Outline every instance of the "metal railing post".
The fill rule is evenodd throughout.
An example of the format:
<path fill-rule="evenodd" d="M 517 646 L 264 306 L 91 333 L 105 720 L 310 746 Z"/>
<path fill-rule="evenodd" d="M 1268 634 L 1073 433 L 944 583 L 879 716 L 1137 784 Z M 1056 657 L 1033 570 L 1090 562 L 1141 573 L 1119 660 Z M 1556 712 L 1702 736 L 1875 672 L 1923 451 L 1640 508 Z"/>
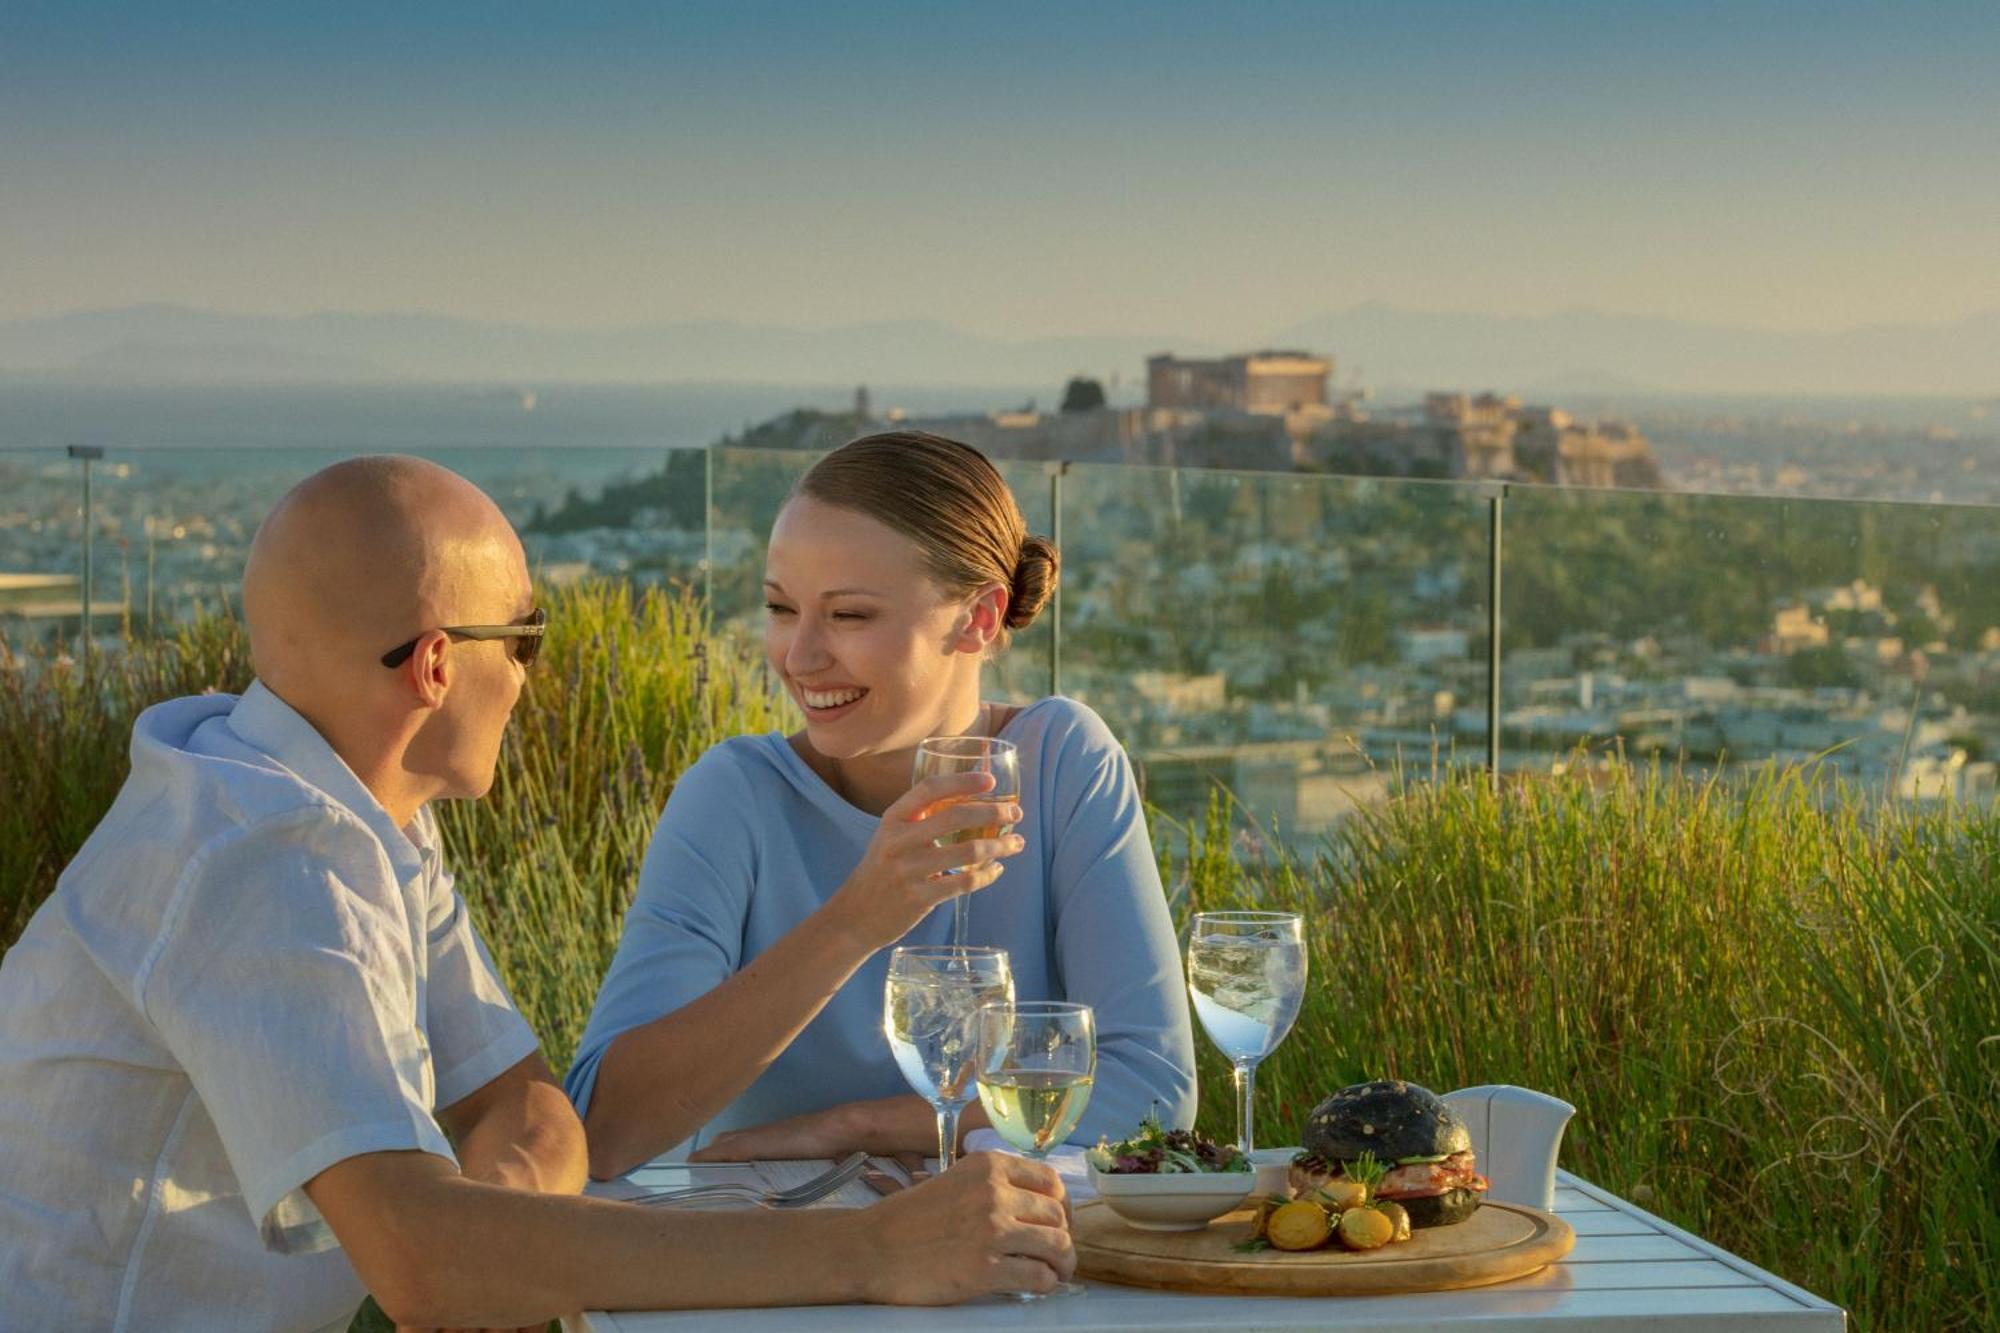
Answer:
<path fill-rule="evenodd" d="M 1061 694 L 1062 610 L 1062 581 L 1059 575 L 1051 597 L 1050 677 L 1049 694 Z M 1064 479 L 1070 465 L 1067 460 L 1060 460 L 1050 465 L 1051 540 L 1060 554 L 1063 541 L 1063 521 Z"/>
<path fill-rule="evenodd" d="M 713 624 L 715 617 L 713 602 L 714 524 L 714 479 L 716 447 L 712 445 L 704 449 L 704 487 L 702 580 L 701 585 L 705 612 Z"/>
<path fill-rule="evenodd" d="M 90 674 L 92 649 L 93 589 L 93 545 L 94 507 L 92 491 L 92 462 L 103 458 L 103 449 L 97 446 L 69 445 L 67 455 L 81 463 L 82 567 L 80 597 L 81 616 L 79 654 L 86 676 Z"/>
<path fill-rule="evenodd" d="M 1486 740 L 1489 778 L 1494 790 L 1499 791 L 1501 776 L 1501 639 L 1503 626 L 1502 597 L 1504 504 L 1507 488 L 1503 483 L 1489 497 L 1489 579 L 1487 683 L 1488 687 Z"/>

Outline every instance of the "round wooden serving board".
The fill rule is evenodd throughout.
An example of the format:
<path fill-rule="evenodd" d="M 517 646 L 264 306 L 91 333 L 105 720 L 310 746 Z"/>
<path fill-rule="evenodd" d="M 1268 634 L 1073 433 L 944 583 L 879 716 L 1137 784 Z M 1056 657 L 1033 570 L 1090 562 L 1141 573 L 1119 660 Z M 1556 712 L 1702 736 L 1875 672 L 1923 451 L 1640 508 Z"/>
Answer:
<path fill-rule="evenodd" d="M 1079 1276 L 1129 1285 L 1214 1294 L 1349 1295 L 1454 1289 L 1492 1284 L 1531 1274 L 1569 1253 L 1575 1239 L 1571 1227 L 1558 1216 L 1525 1206 L 1487 1202 L 1462 1224 L 1417 1230 L 1410 1239 L 1370 1251 L 1346 1251 L 1337 1242 L 1324 1249 L 1292 1253 L 1269 1249 L 1239 1254 L 1233 1247 L 1247 1239 L 1253 1212 L 1245 1209 L 1228 1214 L 1198 1232 L 1148 1232 L 1131 1227 L 1100 1200 L 1076 1209 L 1073 1230 Z"/>

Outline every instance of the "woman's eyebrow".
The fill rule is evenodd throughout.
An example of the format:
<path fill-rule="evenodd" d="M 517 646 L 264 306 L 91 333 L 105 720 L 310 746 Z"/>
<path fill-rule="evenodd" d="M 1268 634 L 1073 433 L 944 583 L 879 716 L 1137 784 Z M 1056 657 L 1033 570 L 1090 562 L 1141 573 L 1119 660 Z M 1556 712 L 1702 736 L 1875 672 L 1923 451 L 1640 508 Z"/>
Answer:
<path fill-rule="evenodd" d="M 881 598 L 887 595 L 877 590 L 864 587 L 848 587 L 826 590 L 819 594 L 821 600 L 844 596 L 865 596 Z M 766 578 L 762 584 L 765 588 L 782 594 L 784 590 L 781 584 L 775 579 Z"/>

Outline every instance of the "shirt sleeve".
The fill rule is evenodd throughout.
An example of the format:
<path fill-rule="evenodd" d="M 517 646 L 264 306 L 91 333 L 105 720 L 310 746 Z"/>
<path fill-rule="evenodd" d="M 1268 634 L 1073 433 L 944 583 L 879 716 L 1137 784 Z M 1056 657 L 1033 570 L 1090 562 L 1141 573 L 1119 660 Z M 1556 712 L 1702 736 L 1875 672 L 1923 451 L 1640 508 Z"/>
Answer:
<path fill-rule="evenodd" d="M 1044 743 L 1045 827 L 1052 830 L 1050 880 L 1057 977 L 1065 999 L 1093 1006 L 1098 1026 L 1098 1069 L 1091 1102 L 1070 1140 L 1085 1143 L 1126 1134 L 1151 1111 L 1170 1127 L 1192 1127 L 1196 1105 L 1193 1035 L 1178 945 L 1130 760 L 1100 718 L 1078 703 L 1073 725 L 1052 727 Z"/>
<path fill-rule="evenodd" d="M 756 871 L 755 847 L 750 828 L 757 797 L 733 760 L 720 751 L 711 751 L 677 782 L 646 852 L 634 900 L 624 920 L 620 941 L 564 1084 L 580 1116 L 587 1114 L 603 1053 L 617 1036 L 673 1012 L 727 980 L 741 965 L 745 925 Z"/>
<path fill-rule="evenodd" d="M 207 1112 L 266 1247 L 281 1253 L 308 1253 L 337 1243 L 301 1187 L 319 1172 L 349 1157 L 380 1150 L 418 1150 L 457 1160 L 431 1112 L 434 1093 L 429 1048 L 418 1010 L 418 924 L 379 842 L 357 818 L 331 807 L 310 807 L 267 819 L 206 845 L 185 872 L 137 989 L 144 1012 L 192 1083 L 201 1107 L 185 1112 L 174 1134 L 189 1132 L 188 1113 Z"/>
<path fill-rule="evenodd" d="M 438 866 L 431 875 L 427 920 L 428 975 L 424 1024 L 429 1039 L 436 1086 L 435 1105 L 441 1109 L 460 1101 L 540 1048 L 536 1034 L 514 1004 L 449 872 Z"/>

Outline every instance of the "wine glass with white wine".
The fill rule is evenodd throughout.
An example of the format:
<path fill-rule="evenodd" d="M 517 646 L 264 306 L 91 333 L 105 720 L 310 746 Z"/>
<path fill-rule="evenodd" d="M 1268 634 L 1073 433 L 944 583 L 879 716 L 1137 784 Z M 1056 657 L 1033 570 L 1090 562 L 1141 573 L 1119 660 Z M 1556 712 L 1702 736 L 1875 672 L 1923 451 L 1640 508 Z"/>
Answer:
<path fill-rule="evenodd" d="M 1187 955 L 1188 983 L 1194 1011 L 1207 1035 L 1232 1064 L 1238 1100 L 1238 1148 L 1247 1156 L 1254 1149 L 1253 1106 L 1255 1067 L 1283 1041 L 1296 1020 L 1304 995 L 1307 970 L 1302 917 L 1296 913 L 1246 911 L 1196 913 L 1191 924 Z"/>
<path fill-rule="evenodd" d="M 963 1107 L 972 1099 L 976 1049 L 975 1017 L 983 1004 L 1012 1001 L 1014 990 L 1007 952 L 997 948 L 897 947 L 891 955 L 885 991 L 884 1031 L 896 1062 L 909 1085 L 932 1104 L 937 1118 L 940 1170 L 948 1169 L 956 1158 L 957 1123 Z"/>
<path fill-rule="evenodd" d="M 978 1095 L 993 1127 L 1005 1141 L 1035 1161 L 1041 1161 L 1073 1131 L 1087 1107 L 1094 1082 L 1096 1051 L 1094 1012 L 1087 1004 L 1036 1001 L 989 1004 L 981 1008 L 976 1018 Z M 1009 1293 L 1014 1299 L 1033 1300 L 1046 1295 L 1075 1295 L 1083 1288 L 1066 1281 L 1049 1293 Z"/>
<path fill-rule="evenodd" d="M 924 739 L 918 746 L 914 763 L 913 783 L 941 774 L 979 771 L 991 773 L 995 782 L 991 791 L 970 799 L 993 803 L 1017 802 L 1020 792 L 1018 753 L 1012 742 L 983 736 L 949 736 Z M 937 840 L 937 845 L 1003 837 L 1012 829 L 1012 824 L 997 824 L 965 830 Z M 955 900 L 951 944 L 963 947 L 967 942 L 970 896 L 961 892 Z"/>

